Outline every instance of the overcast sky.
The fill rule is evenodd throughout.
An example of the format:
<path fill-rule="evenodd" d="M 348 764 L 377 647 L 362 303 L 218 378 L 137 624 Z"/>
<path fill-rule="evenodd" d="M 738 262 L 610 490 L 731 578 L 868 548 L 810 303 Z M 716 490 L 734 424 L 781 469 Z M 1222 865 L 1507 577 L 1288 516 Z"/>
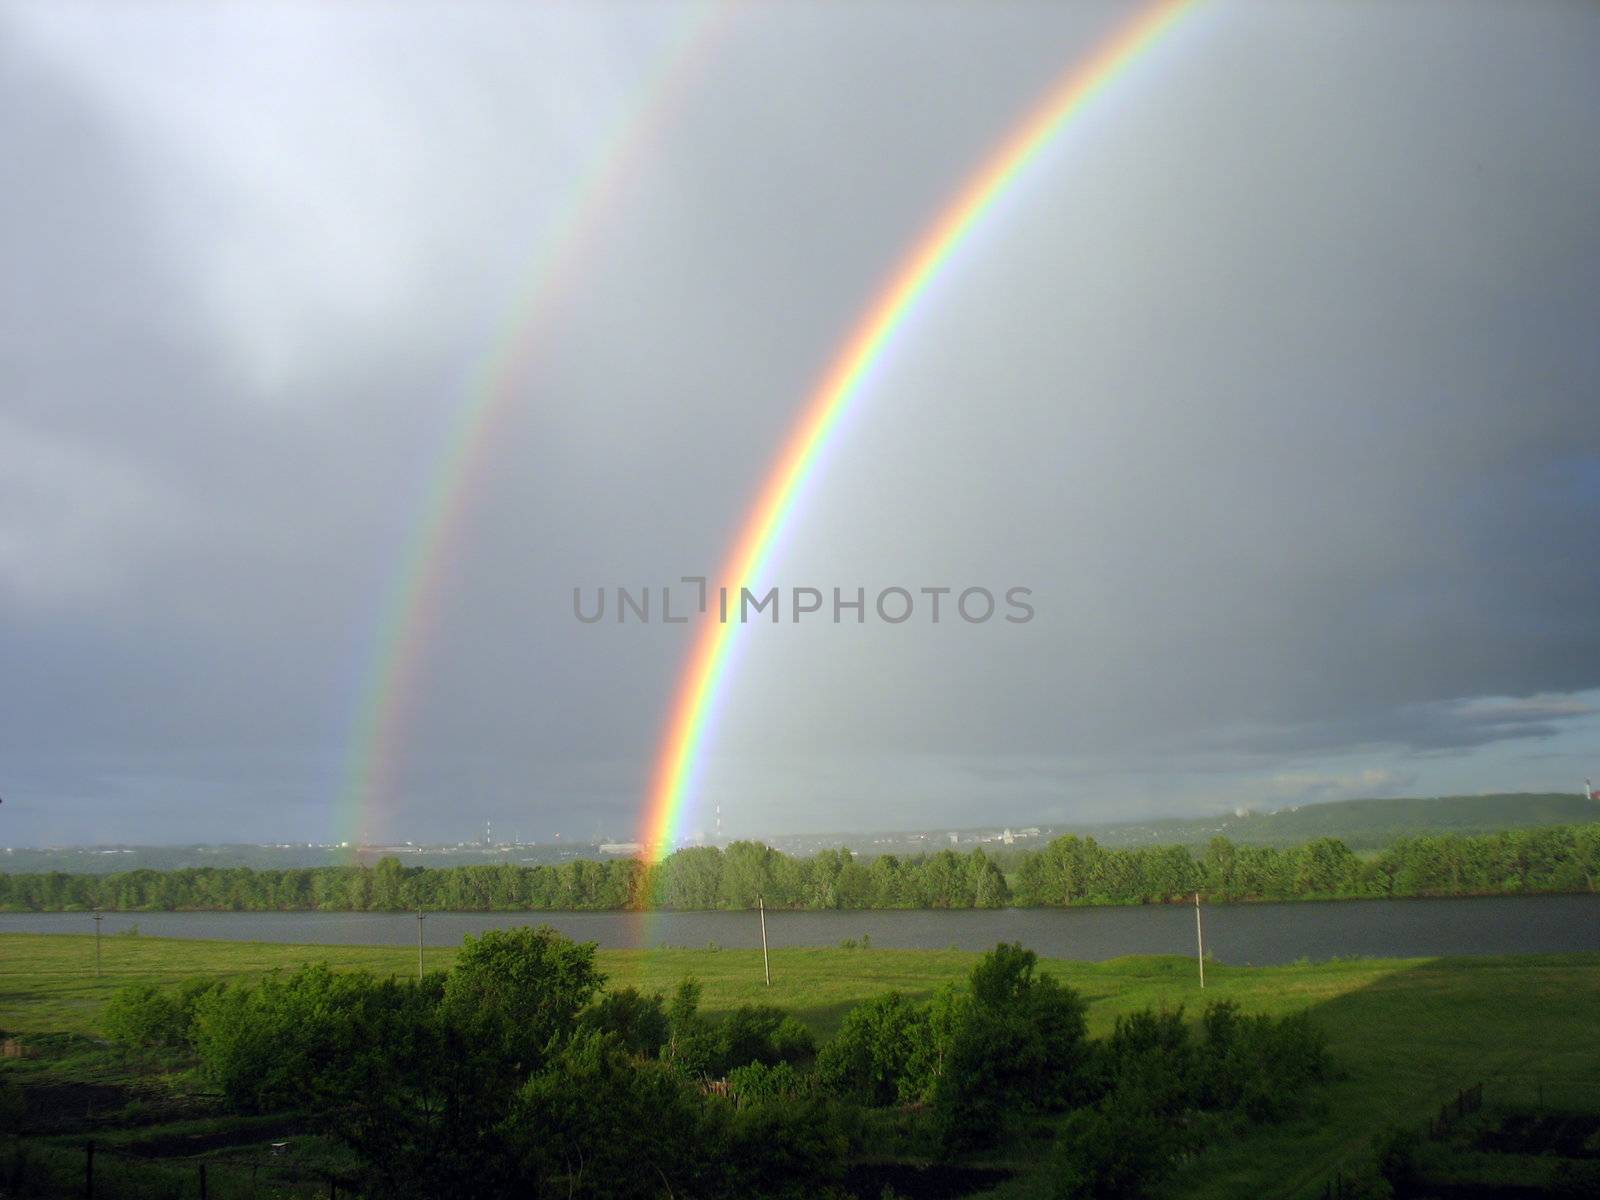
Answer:
<path fill-rule="evenodd" d="M 761 624 L 745 631 L 698 778 L 691 829 L 720 801 L 728 833 L 1089 821 L 1365 796 L 1577 789 L 1600 762 L 1600 7 L 1572 4 L 1202 4 L 1054 143 L 933 286 L 839 428 L 764 583 L 823 588 L 1030 587 L 1033 621 Z M 575 188 L 697 12 L 654 5 L 48 3 L 0 7 L 0 844 L 335 837 L 378 635 L 443 454 Z M 714 573 L 803 399 L 875 290 L 965 178 L 1053 81 L 1128 17 L 1122 6 L 881 3 L 753 6 L 733 15 L 662 112 L 545 316 L 454 538 L 411 705 L 387 757 L 380 837 L 434 840 L 496 827 L 525 838 L 631 835 L 693 626 L 579 624 L 571 592 Z"/>

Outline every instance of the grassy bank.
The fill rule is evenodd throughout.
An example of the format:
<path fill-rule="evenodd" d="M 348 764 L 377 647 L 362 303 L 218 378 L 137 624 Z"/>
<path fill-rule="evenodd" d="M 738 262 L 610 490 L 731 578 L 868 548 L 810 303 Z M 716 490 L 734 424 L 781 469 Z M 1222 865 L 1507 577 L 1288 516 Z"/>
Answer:
<path fill-rule="evenodd" d="M 1419 1124 L 1459 1088 L 1483 1081 L 1489 1101 L 1595 1104 L 1586 1094 L 1600 1073 L 1600 955 L 1417 960 L 1362 959 L 1266 968 L 1208 966 L 1205 995 L 1199 991 L 1192 961 L 1164 957 L 1130 958 L 1096 964 L 1050 961 L 1044 966 L 1088 998 L 1091 1033 L 1104 1035 L 1118 1016 L 1148 1006 L 1187 1004 L 1196 1013 L 1203 999 L 1233 998 L 1248 1010 L 1279 1014 L 1310 1008 L 1345 1075 L 1325 1090 L 1320 1111 L 1206 1153 L 1172 1180 L 1167 1195 L 1201 1197 L 1321 1195 L 1322 1183 L 1339 1165 L 1364 1157 L 1373 1134 L 1394 1124 Z M 95 979 L 93 936 L 0 934 L 0 1028 L 26 1037 L 50 1033 L 95 1034 L 102 1004 L 116 987 L 131 980 L 170 980 L 198 974 L 245 978 L 311 961 L 399 976 L 416 971 L 415 949 L 114 938 L 102 940 L 102 977 Z M 732 950 L 602 951 L 598 958 L 613 982 L 664 990 L 691 973 L 704 981 L 706 1008 L 723 1011 L 745 1002 L 771 1002 L 790 1009 L 822 1036 L 829 1035 L 848 1006 L 890 988 L 921 996 L 966 974 L 977 956 L 954 951 L 828 949 L 774 951 L 772 987 L 763 986 L 760 952 Z M 1024 1176 L 999 1194 L 1018 1198 L 1047 1194 Z M 107 1070 L 106 1062 L 60 1063 L 60 1070 Z M 429 966 L 444 967 L 453 953 L 429 949 Z"/>

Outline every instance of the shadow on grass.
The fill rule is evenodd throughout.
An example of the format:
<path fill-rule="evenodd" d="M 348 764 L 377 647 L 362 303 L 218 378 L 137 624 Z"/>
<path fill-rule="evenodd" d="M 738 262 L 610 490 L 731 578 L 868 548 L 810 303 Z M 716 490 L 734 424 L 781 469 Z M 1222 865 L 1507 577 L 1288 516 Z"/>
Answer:
<path fill-rule="evenodd" d="M 1327 1182 L 1340 1172 L 1347 1176 L 1372 1164 L 1374 1138 L 1394 1128 L 1418 1130 L 1462 1089 L 1483 1082 L 1487 1103 L 1530 1096 L 1536 1088 L 1576 1096 L 1600 1075 L 1600 1045 L 1594 1037 L 1596 1005 L 1600 990 L 1600 955 L 1578 954 L 1519 958 L 1449 958 L 1421 961 L 1308 1007 L 1314 1022 L 1327 1033 L 1338 1077 L 1324 1087 L 1307 1114 L 1282 1125 L 1253 1130 L 1236 1143 L 1215 1147 L 1175 1175 L 1162 1194 L 1202 1200 L 1246 1195 L 1297 1200 L 1322 1196 Z"/>

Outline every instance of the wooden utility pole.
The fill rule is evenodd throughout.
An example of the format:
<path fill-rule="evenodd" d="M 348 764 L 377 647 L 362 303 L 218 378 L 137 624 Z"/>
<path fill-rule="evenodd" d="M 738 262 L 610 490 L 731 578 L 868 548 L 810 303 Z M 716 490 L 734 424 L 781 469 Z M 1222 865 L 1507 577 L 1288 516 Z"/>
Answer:
<path fill-rule="evenodd" d="M 103 916 L 98 906 L 94 912 L 94 920 L 96 929 L 95 936 L 95 949 L 96 977 L 101 977 L 101 933 Z"/>
<path fill-rule="evenodd" d="M 418 978 L 419 982 L 423 979 L 424 969 L 424 956 L 423 923 L 425 918 L 423 910 L 420 905 L 417 915 Z"/>
<path fill-rule="evenodd" d="M 1204 970 L 1204 952 L 1199 893 L 1195 891 L 1194 897 L 1197 943 L 1197 960 L 1199 972 L 1199 982 L 1201 990 L 1205 988 Z"/>
<path fill-rule="evenodd" d="M 769 988 L 771 981 L 766 928 L 764 914 L 764 897 L 758 896 L 758 908 L 760 915 L 765 983 Z"/>

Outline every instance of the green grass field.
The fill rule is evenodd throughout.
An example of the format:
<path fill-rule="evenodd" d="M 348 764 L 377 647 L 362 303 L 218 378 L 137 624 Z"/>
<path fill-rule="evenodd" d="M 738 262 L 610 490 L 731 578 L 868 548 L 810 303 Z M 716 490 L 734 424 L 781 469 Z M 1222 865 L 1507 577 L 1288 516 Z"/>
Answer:
<path fill-rule="evenodd" d="M 1309 1008 L 1326 1033 L 1343 1076 L 1324 1090 L 1319 1112 L 1212 1149 L 1171 1180 L 1165 1194 L 1194 1197 L 1317 1197 L 1332 1171 L 1364 1158 L 1374 1134 L 1393 1124 L 1419 1124 L 1459 1089 L 1483 1081 L 1490 1103 L 1549 1102 L 1594 1107 L 1593 1083 L 1600 1071 L 1600 955 L 1418 960 L 1361 959 L 1265 968 L 1208 965 L 1205 993 L 1198 989 L 1193 960 L 1162 957 L 1130 958 L 1095 964 L 1049 960 L 1042 965 L 1087 998 L 1092 1034 L 1105 1034 L 1118 1016 L 1147 1006 L 1186 1006 L 1195 1014 L 1207 999 L 1233 998 L 1247 1010 L 1280 1014 Z M 99 1011 L 114 988 L 131 980 L 173 980 L 198 973 L 240 979 L 313 961 L 400 976 L 416 972 L 415 949 L 292 945 L 111 937 L 102 940 L 102 976 L 95 978 L 93 936 L 0 934 L 0 1029 L 16 1034 L 97 1033 Z M 825 1037 L 854 1002 L 893 988 L 918 997 L 966 974 L 977 957 L 960 951 L 781 950 L 772 954 L 773 986 L 764 987 L 760 952 L 733 950 L 601 951 L 600 962 L 613 984 L 666 990 L 687 974 L 704 982 L 706 1008 L 714 1012 L 752 1001 L 785 1006 Z M 998 1193 L 1016 1198 L 1038 1194 L 1024 1177 Z M 447 966 L 450 952 L 429 949 L 429 968 Z"/>

